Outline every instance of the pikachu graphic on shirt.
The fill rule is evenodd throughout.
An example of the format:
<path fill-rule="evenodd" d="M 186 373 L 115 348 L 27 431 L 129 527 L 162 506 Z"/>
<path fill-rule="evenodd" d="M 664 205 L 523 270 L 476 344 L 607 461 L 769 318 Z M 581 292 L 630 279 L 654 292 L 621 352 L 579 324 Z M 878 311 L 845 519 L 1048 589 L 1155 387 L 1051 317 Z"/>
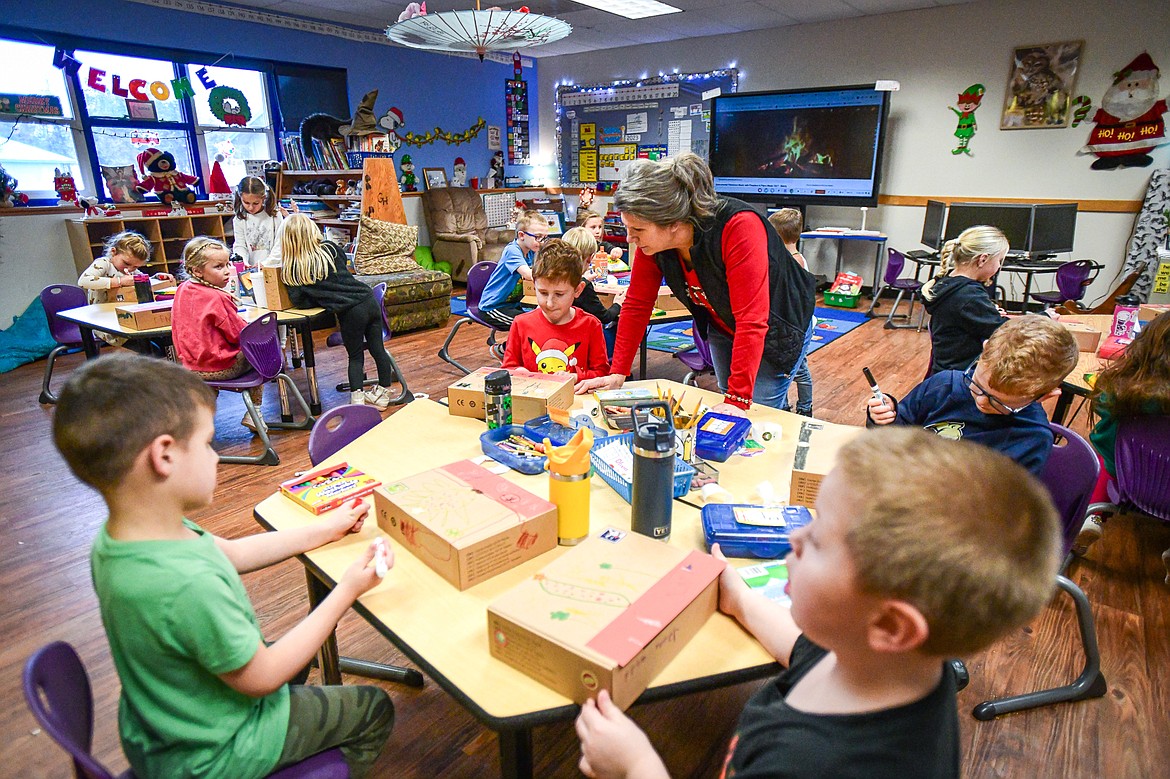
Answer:
<path fill-rule="evenodd" d="M 536 356 L 537 369 L 541 372 L 547 374 L 569 372 L 577 365 L 577 359 L 573 356 L 580 343 L 569 344 L 562 340 L 555 338 L 549 339 L 542 345 L 538 345 L 534 339 L 529 338 L 529 347 Z"/>

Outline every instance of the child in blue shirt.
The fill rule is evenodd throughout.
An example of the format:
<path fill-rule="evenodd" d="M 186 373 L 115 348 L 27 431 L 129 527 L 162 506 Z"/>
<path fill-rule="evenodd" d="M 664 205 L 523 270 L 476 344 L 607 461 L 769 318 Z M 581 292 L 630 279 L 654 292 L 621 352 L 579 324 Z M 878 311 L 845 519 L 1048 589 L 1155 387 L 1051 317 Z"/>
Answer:
<path fill-rule="evenodd" d="M 1037 475 L 1041 474 L 1051 452 L 1053 438 L 1042 402 L 1058 396 L 1060 384 L 1077 363 L 1079 349 L 1069 329 L 1042 316 L 1028 316 L 1007 321 L 992 333 L 976 363 L 966 370 L 943 370 L 920 383 L 900 402 L 885 394 L 882 402 L 871 397 L 866 405 L 870 423 L 878 425 L 896 424 L 920 426 L 945 438 L 970 440 L 1000 451 Z"/>
<path fill-rule="evenodd" d="M 378 583 L 372 544 L 361 554 L 318 608 L 272 645 L 265 643 L 239 573 L 255 571 L 361 530 L 369 504 L 333 510 L 316 522 L 287 530 L 234 539 L 218 538 L 185 517 L 211 503 L 219 454 L 213 449 L 215 396 L 197 375 L 167 361 L 122 354 L 89 362 L 73 372 L 62 391 L 53 422 L 53 440 L 76 477 L 101 492 L 110 512 L 91 552 L 92 576 L 113 658 L 122 686 L 118 723 L 123 748 L 135 774 L 144 777 L 232 776 L 236 779 L 257 779 L 328 749 L 340 747 L 353 777 L 364 776 L 378 757 L 393 725 L 394 709 L 384 690 L 373 686 L 305 687 L 290 683 L 309 662 L 355 599 Z M 124 402 L 133 394 L 151 411 L 144 415 Z"/>
<path fill-rule="evenodd" d="M 525 211 L 517 221 L 516 239 L 506 246 L 481 295 L 479 307 L 481 315 L 498 329 L 509 330 L 514 318 L 524 312 L 519 303 L 522 294 L 522 280 L 532 281 L 531 267 L 537 250 L 549 234 L 549 226 L 545 217 L 534 211 Z"/>

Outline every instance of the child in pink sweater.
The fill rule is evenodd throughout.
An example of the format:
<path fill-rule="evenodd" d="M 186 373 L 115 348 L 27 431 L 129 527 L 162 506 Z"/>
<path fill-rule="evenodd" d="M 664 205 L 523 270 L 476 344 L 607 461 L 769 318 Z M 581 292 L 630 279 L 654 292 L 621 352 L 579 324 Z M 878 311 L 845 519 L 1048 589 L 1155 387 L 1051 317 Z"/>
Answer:
<path fill-rule="evenodd" d="M 240 347 L 239 338 L 246 322 L 238 315 L 238 302 L 226 288 L 230 279 L 229 253 L 225 244 L 214 238 L 199 236 L 187 242 L 183 254 L 183 267 L 189 278 L 178 287 L 172 308 L 172 335 L 176 352 L 182 365 L 205 379 L 224 380 L 239 377 L 249 370 L 250 366 Z M 254 403 L 258 408 L 262 401 L 262 386 L 248 390 Z M 240 424 L 255 431 L 255 424 L 246 412 Z"/>

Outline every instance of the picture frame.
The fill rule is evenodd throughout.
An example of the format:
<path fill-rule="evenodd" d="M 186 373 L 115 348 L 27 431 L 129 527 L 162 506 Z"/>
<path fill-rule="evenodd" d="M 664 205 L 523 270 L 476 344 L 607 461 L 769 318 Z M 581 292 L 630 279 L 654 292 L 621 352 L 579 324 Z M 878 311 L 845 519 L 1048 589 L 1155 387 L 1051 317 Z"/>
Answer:
<path fill-rule="evenodd" d="M 448 185 L 448 180 L 445 168 L 439 167 L 432 167 L 430 168 L 423 168 L 423 177 L 425 185 L 428 190 L 440 188 L 446 188 Z"/>
<path fill-rule="evenodd" d="M 1001 129 L 1050 129 L 1068 127 L 1071 117 L 1071 105 L 1079 63 L 1084 45 L 1084 40 L 1015 47 L 1013 52 L 1001 121 Z"/>

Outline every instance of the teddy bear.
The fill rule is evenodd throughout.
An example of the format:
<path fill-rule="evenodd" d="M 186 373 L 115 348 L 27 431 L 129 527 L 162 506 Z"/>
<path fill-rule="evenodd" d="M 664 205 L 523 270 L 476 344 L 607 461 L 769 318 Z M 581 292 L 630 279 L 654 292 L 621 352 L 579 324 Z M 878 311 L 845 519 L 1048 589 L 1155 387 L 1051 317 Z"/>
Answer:
<path fill-rule="evenodd" d="M 194 204 L 198 195 L 188 186 L 197 182 L 197 178 L 177 170 L 174 155 L 156 148 L 149 148 L 137 155 L 137 165 L 144 177 L 135 189 L 143 193 L 155 192 L 161 202 L 170 205 L 177 203 L 184 204 Z"/>

